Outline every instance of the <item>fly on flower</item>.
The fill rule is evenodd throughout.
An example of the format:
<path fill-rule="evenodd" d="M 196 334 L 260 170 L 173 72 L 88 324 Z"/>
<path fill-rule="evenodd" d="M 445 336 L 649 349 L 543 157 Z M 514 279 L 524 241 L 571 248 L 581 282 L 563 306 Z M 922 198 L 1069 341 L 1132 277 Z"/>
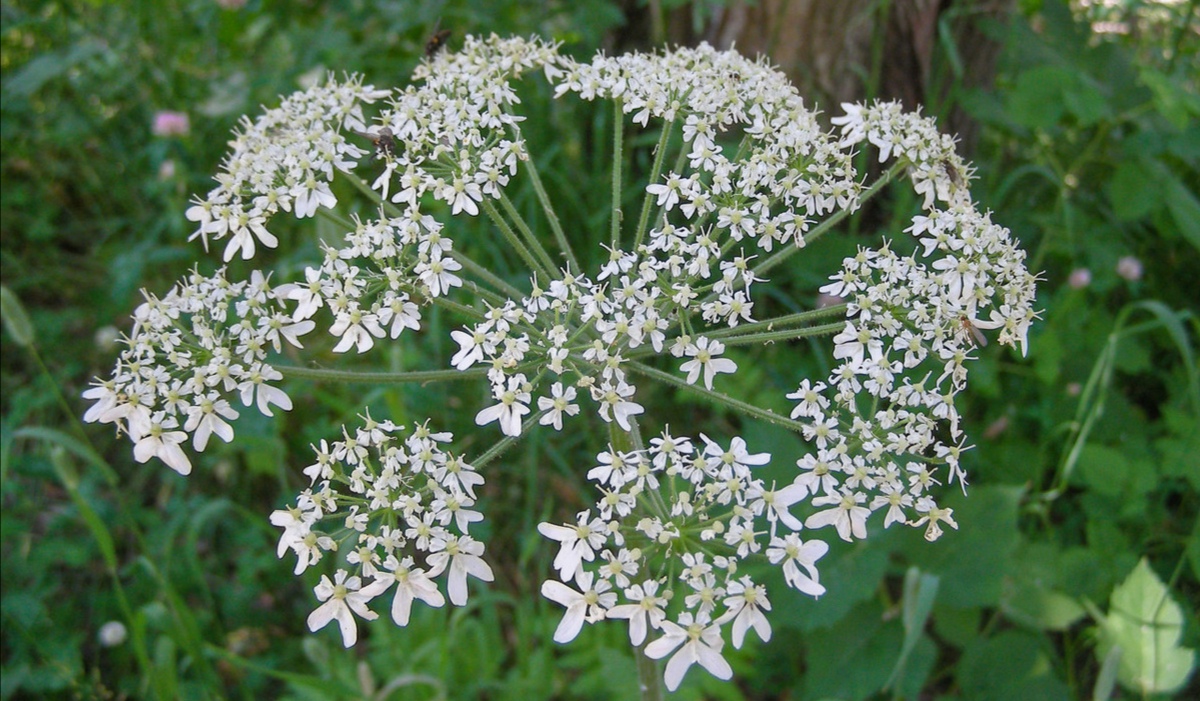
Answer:
<path fill-rule="evenodd" d="M 962 176 L 958 169 L 948 160 L 944 160 L 940 162 L 940 167 L 945 173 L 947 177 L 955 188 L 962 188 L 964 184 Z"/>
<path fill-rule="evenodd" d="M 445 45 L 446 41 L 452 33 L 451 29 L 439 30 L 440 22 L 435 26 L 435 30 L 425 45 L 425 56 L 430 59 L 437 54 Z"/>
<path fill-rule="evenodd" d="M 969 317 L 965 315 L 960 315 L 959 322 L 963 335 L 971 339 L 977 347 L 987 347 L 988 341 L 981 331 Z"/>
<path fill-rule="evenodd" d="M 377 158 L 381 157 L 388 158 L 394 156 L 395 146 L 394 134 L 389 127 L 383 126 L 375 133 L 356 130 L 352 130 L 356 135 L 370 140 L 375 145 Z"/>

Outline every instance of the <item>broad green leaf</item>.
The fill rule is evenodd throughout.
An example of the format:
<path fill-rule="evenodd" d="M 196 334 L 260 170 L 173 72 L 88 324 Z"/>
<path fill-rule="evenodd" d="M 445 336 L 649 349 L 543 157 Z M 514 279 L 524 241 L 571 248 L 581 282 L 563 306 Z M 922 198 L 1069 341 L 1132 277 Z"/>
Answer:
<path fill-rule="evenodd" d="M 1183 611 L 1146 560 L 1142 559 L 1127 578 L 1112 591 L 1108 615 L 1101 617 L 1099 628 L 1098 659 L 1102 661 L 1115 648 L 1121 648 L 1121 657 L 1117 673 L 1119 682 L 1127 688 L 1141 694 L 1170 693 L 1182 687 L 1195 668 L 1195 651 L 1180 646 L 1184 619 Z"/>
<path fill-rule="evenodd" d="M 1058 122 L 1065 112 L 1063 94 L 1073 86 L 1075 79 L 1069 71 L 1051 66 L 1043 65 L 1022 73 L 1009 97 L 1008 111 L 1019 124 L 1033 128 L 1050 128 Z"/>
<path fill-rule="evenodd" d="M 1165 189 L 1166 204 L 1184 238 L 1200 251 L 1200 203 L 1192 192 L 1177 178 L 1170 178 L 1163 185 Z"/>
<path fill-rule="evenodd" d="M 1107 446 L 1090 443 L 1084 446 L 1080 454 L 1076 476 L 1091 489 L 1102 494 L 1113 496 L 1122 494 L 1129 484 L 1131 467 L 1130 462 L 1120 450 Z"/>
<path fill-rule="evenodd" d="M 1141 69 L 1140 75 L 1141 81 L 1151 90 L 1155 107 L 1161 115 L 1177 129 L 1182 130 L 1187 127 L 1190 118 L 1200 114 L 1200 98 L 1190 92 L 1182 86 L 1173 82 L 1170 77 L 1150 67 Z"/>
<path fill-rule="evenodd" d="M 1065 92 L 1062 98 L 1070 113 L 1075 116 L 1081 126 L 1091 126 L 1112 115 L 1111 108 L 1105 96 L 1094 86 L 1086 82 L 1077 82 L 1070 89 Z"/>
<path fill-rule="evenodd" d="M 1133 221 L 1148 214 L 1162 204 L 1163 192 L 1153 171 L 1147 168 L 1139 159 L 1131 158 L 1120 161 L 1107 184 L 1107 194 L 1115 216 L 1124 221 Z"/>
<path fill-rule="evenodd" d="M 958 681 L 961 687 L 962 698 L 977 700 L 985 699 L 999 701 L 1011 699 L 1026 701 L 1056 701 L 1069 697 L 1067 688 L 1055 675 L 1055 666 L 1044 651 L 1049 645 L 1042 637 L 1017 630 L 1009 630 L 987 639 L 982 639 L 966 650 L 958 667 Z"/>
<path fill-rule="evenodd" d="M 829 697 L 851 699 L 866 698 L 884 686 L 895 663 L 903 638 L 903 632 L 898 620 L 885 621 L 884 613 L 877 602 L 871 601 L 860 606 L 830 629 L 817 631 L 810 637 L 814 644 L 807 645 L 808 672 L 805 681 L 805 698 Z M 825 644 L 829 640 L 841 641 L 837 645 Z"/>
<path fill-rule="evenodd" d="M 903 552 L 914 565 L 941 578 L 938 600 L 950 606 L 962 607 L 994 604 L 999 601 L 1004 573 L 1014 566 L 1009 559 L 1019 540 L 1017 525 L 1017 510 L 1024 492 L 1024 488 L 989 486 L 969 489 L 966 498 L 957 493 L 949 494 L 943 505 L 952 507 L 960 530 L 948 530 L 937 542 L 925 542 L 916 528 L 903 535 Z"/>

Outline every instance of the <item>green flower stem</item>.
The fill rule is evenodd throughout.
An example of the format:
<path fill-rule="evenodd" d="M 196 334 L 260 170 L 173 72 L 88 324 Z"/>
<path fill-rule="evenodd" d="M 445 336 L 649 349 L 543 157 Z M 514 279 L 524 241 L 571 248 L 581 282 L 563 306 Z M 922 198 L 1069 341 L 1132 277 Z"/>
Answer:
<path fill-rule="evenodd" d="M 715 340 L 742 335 L 752 332 L 756 332 L 761 330 L 772 331 L 832 316 L 843 316 L 848 308 L 848 304 L 838 304 L 822 308 L 783 316 L 772 319 L 716 330 L 703 335 Z"/>
<path fill-rule="evenodd" d="M 637 665 L 640 696 L 642 701 L 662 701 L 662 695 L 661 676 L 658 669 L 658 662 L 651 659 L 644 653 L 649 641 L 645 639 L 642 644 L 636 647 L 634 653 Z"/>
<path fill-rule="evenodd" d="M 454 302 L 443 296 L 444 297 L 434 297 L 431 302 L 438 306 L 460 314 L 468 318 L 476 321 L 480 321 L 486 318 L 484 313 L 478 310 L 473 307 Z"/>
<path fill-rule="evenodd" d="M 497 294 L 481 289 L 476 284 L 475 291 L 480 295 L 502 305 L 505 298 L 517 300 L 523 297 L 525 293 L 497 276 L 485 267 L 475 262 L 468 257 L 451 249 L 449 256 L 462 265 L 463 269 L 480 278 L 499 290 L 501 294 Z"/>
<path fill-rule="evenodd" d="M 832 334 L 842 330 L 847 322 L 838 321 L 822 325 L 795 329 L 787 329 L 728 336 L 721 341 L 727 346 L 731 346 L 768 343 L 776 341 L 788 340 Z"/>
<path fill-rule="evenodd" d="M 614 99 L 613 128 L 613 153 L 611 231 L 611 247 L 619 248 L 621 218 L 623 147 L 624 114 L 622 101 L 619 97 Z"/>
<path fill-rule="evenodd" d="M 516 233 L 488 198 L 485 198 L 482 203 L 484 210 L 500 230 L 508 242 L 531 270 L 537 270 L 553 279 L 553 268 L 548 269 L 535 258 Z"/>
<path fill-rule="evenodd" d="M 339 214 L 332 210 L 322 207 L 317 208 L 317 216 L 333 223 L 347 232 L 352 232 L 357 229 L 357 225 L 351 220 Z"/>
<path fill-rule="evenodd" d="M 357 175 L 352 173 L 344 173 L 337 171 L 346 177 L 352 185 L 377 205 L 381 207 L 388 216 L 399 216 L 402 212 L 394 205 L 386 200 L 363 179 Z"/>
<path fill-rule="evenodd" d="M 579 274 L 581 269 L 573 251 L 567 240 L 560 221 L 554 209 L 551 201 L 540 177 L 532 156 L 527 161 L 527 171 L 530 175 L 533 186 L 538 199 L 541 204 L 557 243 L 568 260 L 572 270 Z M 515 136 L 519 139 L 519 133 Z"/>
<path fill-rule="evenodd" d="M 484 466 L 499 456 L 519 440 L 520 436 L 526 434 L 546 412 L 542 411 L 532 412 L 522 424 L 520 434 L 516 436 L 506 436 L 488 449 L 477 458 L 470 461 L 471 465 L 477 469 Z"/>
<path fill-rule="evenodd" d="M 640 362 L 633 361 L 627 365 L 632 371 L 675 387 L 691 391 L 702 395 L 720 404 L 742 413 L 799 433 L 804 428 L 804 424 L 751 404 L 705 388 L 701 385 L 693 385 L 674 375 L 648 366 Z"/>
<path fill-rule="evenodd" d="M 369 372 L 273 365 L 286 378 L 299 378 L 349 383 L 386 384 L 421 383 L 437 381 L 449 381 L 472 380 L 486 377 L 487 372 L 486 368 L 476 368 L 460 371 L 455 369 L 422 371 L 382 372 Z"/>
<path fill-rule="evenodd" d="M 500 204 L 516 226 L 519 232 L 523 235 L 535 254 L 541 259 L 547 270 L 553 271 L 557 268 L 554 260 L 538 240 L 536 236 L 506 194 L 501 189 Z"/>
<path fill-rule="evenodd" d="M 660 177 L 666 149 L 674 122 L 674 120 L 668 120 L 663 123 L 662 131 L 655 152 L 655 159 L 653 163 L 651 172 L 647 180 L 647 184 L 656 184 Z M 636 236 L 633 248 L 636 251 L 643 241 L 647 231 L 651 205 L 655 198 L 651 193 L 647 192 L 643 199 L 643 204 L 636 231 Z"/>

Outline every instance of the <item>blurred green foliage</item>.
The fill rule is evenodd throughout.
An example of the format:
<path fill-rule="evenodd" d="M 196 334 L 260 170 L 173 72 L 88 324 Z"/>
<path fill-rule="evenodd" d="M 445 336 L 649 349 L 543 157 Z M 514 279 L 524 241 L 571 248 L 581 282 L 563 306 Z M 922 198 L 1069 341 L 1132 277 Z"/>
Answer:
<path fill-rule="evenodd" d="M 293 494 L 309 445 L 367 406 L 400 422 L 423 417 L 448 398 L 419 388 L 289 386 L 298 409 L 277 421 L 244 417 L 238 443 L 205 453 L 191 479 L 130 460 L 129 447 L 97 427 L 81 430 L 79 392 L 111 366 L 115 337 L 144 287 L 162 292 L 198 257 L 182 212 L 191 193 L 206 192 L 235 119 L 327 70 L 361 72 L 378 85 L 404 81 L 436 26 L 462 33 L 538 33 L 569 41 L 571 52 L 591 54 L 624 19 L 612 2 L 224 2 L 169 0 L 162 2 L 5 2 L 0 8 L 1 235 L 5 333 L 0 361 L 0 534 L 2 538 L 0 698 L 124 698 L 467 699 L 632 698 L 636 675 L 623 626 L 591 626 L 568 647 L 549 642 L 561 612 L 535 594 L 549 562 L 533 524 L 583 507 L 583 470 L 604 437 L 581 431 L 544 445 L 533 436 L 498 462 L 484 501 L 498 581 L 458 611 L 418 609 L 408 629 L 371 625 L 364 645 L 346 652 L 332 633 L 308 634 L 303 625 L 317 573 L 299 581 L 274 554 L 275 533 L 265 516 Z M 933 545 L 896 531 L 833 550 L 821 564 L 827 595 L 816 601 L 776 594 L 773 641 L 732 653 L 734 683 L 690 674 L 679 699 L 961 698 L 965 699 L 1194 698 L 1200 691 L 1188 649 L 1200 649 L 1200 388 L 1196 358 L 1200 233 L 1200 20 L 1196 1 L 1082 6 L 1029 1 L 992 35 L 1004 45 L 994 90 L 948 93 L 981 125 L 973 191 L 1025 244 L 1045 278 L 1029 358 L 982 348 L 962 420 L 978 444 L 966 459 L 973 487 L 951 504 L 961 528 Z M 535 86 L 525 102 L 532 121 L 553 126 L 528 135 L 568 229 L 601 226 L 585 217 L 607 186 L 607 116 L 584 106 L 549 105 Z M 663 393 L 679 423 L 717 423 L 776 457 L 765 470 L 782 481 L 803 445 L 789 433 L 722 414 L 687 394 Z M 775 348 L 742 379 L 744 392 L 777 397 L 829 363 L 815 346 Z M 778 286 L 767 304 L 810 308 L 822 276 L 862 239 L 823 238 L 803 270 Z M 428 318 L 430 347 L 389 348 L 384 360 L 392 369 L 435 367 L 453 319 Z M 162 110 L 188 114 L 187 133 L 155 136 L 151 127 Z M 897 194 L 883 218 L 896 239 L 914 204 Z M 279 268 L 295 270 L 313 256 L 312 242 L 277 252 Z M 97 631 L 116 619 L 129 631 L 124 644 L 104 646 Z M 630 137 L 631 168 L 643 166 L 653 142 Z M 717 6 L 699 1 L 684 9 L 700 22 Z M 474 413 L 454 404 L 460 437 Z M 1153 616 L 1157 635 L 1127 623 Z M 19 305 L 27 310 L 34 346 L 20 324 Z M 518 207 L 536 207 L 529 193 L 514 194 Z M 953 64 L 952 45 L 938 59 Z"/>

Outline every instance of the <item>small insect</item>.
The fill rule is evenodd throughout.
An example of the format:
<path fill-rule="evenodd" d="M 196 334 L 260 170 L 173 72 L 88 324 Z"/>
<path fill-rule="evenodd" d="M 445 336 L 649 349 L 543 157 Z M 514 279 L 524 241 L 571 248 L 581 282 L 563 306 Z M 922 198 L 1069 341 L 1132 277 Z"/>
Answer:
<path fill-rule="evenodd" d="M 988 343 L 987 339 L 980 330 L 972 322 L 966 315 L 960 315 L 959 322 L 963 333 L 969 338 L 974 341 L 975 345 L 979 347 L 986 347 Z"/>
<path fill-rule="evenodd" d="M 353 130 L 358 136 L 371 140 L 374 144 L 376 148 L 376 158 L 389 158 L 394 155 L 395 147 L 394 135 L 392 131 L 389 127 L 383 126 L 375 133 Z"/>
<path fill-rule="evenodd" d="M 438 30 L 436 24 L 434 32 L 425 45 L 425 56 L 430 59 L 437 54 L 444 46 L 447 39 L 452 34 L 452 30 L 448 29 L 444 30 Z"/>
<path fill-rule="evenodd" d="M 963 188 L 963 179 L 961 174 L 955 166 L 948 160 L 944 160 L 939 163 L 942 169 L 951 182 L 954 187 L 959 188 Z"/>

